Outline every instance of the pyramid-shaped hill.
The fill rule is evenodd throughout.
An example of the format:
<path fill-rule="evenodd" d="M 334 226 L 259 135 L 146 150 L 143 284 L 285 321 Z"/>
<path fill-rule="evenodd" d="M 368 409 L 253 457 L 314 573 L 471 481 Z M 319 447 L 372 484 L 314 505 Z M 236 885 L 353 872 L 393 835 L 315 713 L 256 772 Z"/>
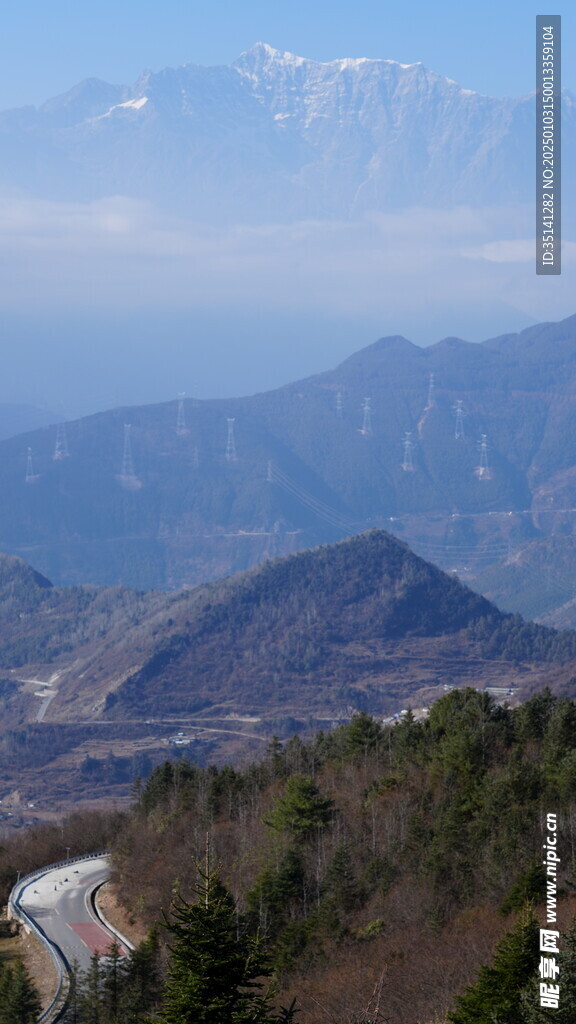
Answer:
<path fill-rule="evenodd" d="M 52 583 L 45 577 L 21 559 L 15 556 L 8 555 L 0 552 L 0 603 L 11 601 L 20 605 L 28 605 L 31 598 L 36 598 L 39 591 L 52 589 Z"/>
<path fill-rule="evenodd" d="M 467 684 L 509 686 L 548 671 L 551 662 L 556 664 L 576 658 L 576 633 L 560 633 L 505 614 L 454 578 L 416 556 L 406 545 L 383 531 L 373 530 L 354 538 L 271 562 L 248 572 L 201 589 L 205 599 L 200 606 L 195 592 L 195 615 L 185 594 L 171 604 L 172 635 L 164 637 L 139 671 L 131 675 L 108 700 L 107 713 L 113 716 L 136 713 L 179 715 L 204 709 L 213 715 L 220 706 L 269 714 L 274 707 L 306 712 L 364 707 L 376 712 L 424 695 L 425 689 Z"/>
<path fill-rule="evenodd" d="M 6 792 L 26 787 L 44 799 L 73 802 L 88 791 L 101 799 L 104 775 L 86 779 L 82 767 L 111 753 L 127 762 L 148 750 L 152 758 L 164 760 L 170 738 L 187 745 L 194 759 L 220 761 L 252 754 L 274 736 L 308 728 L 313 730 L 360 710 L 387 716 L 409 706 L 420 710 L 453 686 L 499 687 L 517 699 L 547 684 L 573 697 L 576 672 L 576 633 L 556 631 L 504 613 L 447 574 L 416 556 L 405 544 L 382 531 L 373 530 L 338 543 L 278 559 L 231 577 L 174 594 L 159 592 L 140 593 L 121 587 L 55 587 L 15 558 L 0 559 L 0 697 L 3 709 L 0 744 Z"/>

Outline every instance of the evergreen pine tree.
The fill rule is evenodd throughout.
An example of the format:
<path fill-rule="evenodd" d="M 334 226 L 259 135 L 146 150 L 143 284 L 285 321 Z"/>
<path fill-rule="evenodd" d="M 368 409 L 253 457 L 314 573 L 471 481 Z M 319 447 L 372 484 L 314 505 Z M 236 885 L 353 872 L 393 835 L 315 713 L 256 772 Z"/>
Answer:
<path fill-rule="evenodd" d="M 571 927 L 560 939 L 560 953 L 554 956 L 560 969 L 557 978 L 541 979 L 539 975 L 535 975 L 534 979 L 525 989 L 522 999 L 524 1013 L 523 1024 L 573 1024 L 576 1020 L 576 917 Z M 558 1008 L 544 1008 L 540 1006 L 540 994 L 539 985 L 542 980 L 559 985 L 560 995 Z M 547 957 L 555 954 L 546 954 Z"/>
<path fill-rule="evenodd" d="M 201 874 L 201 883 L 196 887 L 197 902 L 192 904 L 179 897 L 173 905 L 172 920 L 166 924 L 173 938 L 167 981 L 160 1020 L 165 1024 L 265 1024 L 274 1020 L 269 996 L 261 992 L 263 978 L 271 973 L 259 942 L 237 932 L 237 918 L 233 899 L 216 874 Z"/>
<path fill-rule="evenodd" d="M 17 960 L 13 967 L 0 968 L 0 1024 L 35 1024 L 41 1011 L 41 1006 L 39 998 L 26 969 L 21 961 Z"/>
<path fill-rule="evenodd" d="M 158 932 L 154 928 L 148 936 L 128 957 L 125 967 L 125 976 L 120 1000 L 119 1019 L 122 1024 L 141 1024 L 146 1014 L 159 1006 L 162 987 L 160 977 Z"/>
<path fill-rule="evenodd" d="M 6 1019 L 3 1007 L 4 1008 L 7 1004 L 11 981 L 11 973 L 10 969 L 5 967 L 0 962 L 0 1024 L 5 1024 Z"/>
<path fill-rule="evenodd" d="M 90 961 L 90 966 L 83 979 L 79 1001 L 80 1009 L 80 1019 L 83 1024 L 108 1024 L 102 1012 L 102 992 L 103 970 L 99 954 L 94 952 Z"/>
<path fill-rule="evenodd" d="M 332 819 L 334 807 L 333 802 L 330 798 L 323 797 L 312 779 L 302 775 L 293 775 L 287 781 L 284 794 L 278 797 L 268 819 L 264 822 L 275 831 L 287 833 L 297 840 L 308 840 L 317 830 L 325 828 Z"/>
<path fill-rule="evenodd" d="M 361 896 L 360 888 L 354 874 L 350 850 L 346 844 L 340 844 L 336 849 L 325 874 L 322 887 L 324 896 L 327 896 L 333 900 L 338 911 L 347 913 L 357 907 Z"/>
<path fill-rule="evenodd" d="M 82 992 L 81 994 L 82 980 L 79 968 L 78 961 L 74 960 L 70 967 L 69 974 L 69 987 L 65 1010 L 62 1019 L 63 1024 L 83 1024 L 82 1011 Z"/>
<path fill-rule="evenodd" d="M 521 914 L 515 928 L 504 936 L 498 946 L 491 966 L 481 968 L 476 982 L 467 988 L 457 1000 L 457 1008 L 446 1018 L 452 1024 L 526 1024 L 522 1002 L 522 993 L 531 978 L 535 977 L 539 959 L 539 935 L 537 921 L 531 908 L 526 908 Z"/>
<path fill-rule="evenodd" d="M 306 893 L 305 874 L 302 858 L 299 852 L 288 848 L 277 869 L 266 868 L 257 878 L 254 886 L 247 895 L 248 906 L 257 920 L 259 928 L 263 933 L 274 937 L 289 919 L 299 915 L 302 911 L 302 900 Z"/>
<path fill-rule="evenodd" d="M 102 965 L 102 976 L 100 1001 L 101 1007 L 101 1018 L 108 1024 L 124 1024 L 124 1019 L 121 1012 L 121 995 L 125 981 L 126 965 L 117 943 L 113 942 Z"/>

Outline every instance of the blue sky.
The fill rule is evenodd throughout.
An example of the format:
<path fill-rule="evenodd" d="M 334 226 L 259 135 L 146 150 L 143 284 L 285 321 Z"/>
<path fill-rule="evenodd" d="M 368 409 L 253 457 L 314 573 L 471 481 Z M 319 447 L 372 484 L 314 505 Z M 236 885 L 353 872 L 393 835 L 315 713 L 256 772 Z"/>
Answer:
<path fill-rule="evenodd" d="M 563 2 L 549 12 L 539 4 L 517 0 L 501 3 L 491 0 L 470 7 L 457 0 L 431 4 L 426 0 L 413 0 L 408 4 L 361 0 L 353 2 L 252 0 L 243 3 L 233 0 L 210 3 L 193 0 L 167 0 L 162 4 L 145 0 L 103 0 L 89 4 L 82 0 L 25 0 L 18 4 L 13 1 L 3 7 L 0 73 L 0 109 L 40 102 L 65 90 L 85 77 L 96 76 L 112 82 L 131 83 L 144 67 L 156 70 L 189 62 L 208 64 L 228 63 L 257 40 L 322 61 L 344 56 L 383 57 L 409 63 L 420 60 L 433 70 L 459 81 L 464 87 L 495 95 L 520 95 L 533 91 L 534 69 L 534 16 L 543 13 L 563 14 L 564 85 L 576 92 L 575 54 L 576 22 L 573 5 Z"/>

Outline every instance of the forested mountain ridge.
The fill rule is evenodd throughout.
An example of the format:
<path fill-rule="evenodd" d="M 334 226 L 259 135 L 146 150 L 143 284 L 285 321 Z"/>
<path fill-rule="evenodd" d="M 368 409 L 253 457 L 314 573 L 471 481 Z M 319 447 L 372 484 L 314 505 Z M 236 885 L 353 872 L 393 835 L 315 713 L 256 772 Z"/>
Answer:
<path fill-rule="evenodd" d="M 271 735 L 309 731 L 362 710 L 389 716 L 410 705 L 422 709 L 457 684 L 498 687 L 518 698 L 546 682 L 570 694 L 575 686 L 576 635 L 533 624 L 501 611 L 458 581 L 415 555 L 404 543 L 382 531 L 374 530 L 341 542 L 272 561 L 242 574 L 175 594 L 133 592 L 126 588 L 56 587 L 10 555 L 0 562 L 4 600 L 0 620 L 1 691 L 4 730 L 0 736 L 0 779 L 4 787 L 4 810 L 9 796 L 20 815 L 24 803 L 48 808 L 58 792 L 59 801 L 110 796 L 126 800 L 131 779 L 153 766 L 173 746 L 187 748 L 198 759 L 230 759 L 260 747 Z"/>
<path fill-rule="evenodd" d="M 420 554 L 472 582 L 484 572 L 483 592 L 528 617 L 545 614 L 554 623 L 554 610 L 574 598 L 576 466 L 576 316 L 475 345 L 452 337 L 422 350 L 401 337 L 385 338 L 355 354 L 333 370 L 270 392 L 244 398 L 204 401 L 179 402 L 112 411 L 0 442 L 3 487 L 0 496 L 0 549 L 20 555 L 56 583 L 124 584 L 142 589 L 190 586 L 250 567 L 263 560 L 339 539 L 375 525 L 405 538 Z M 571 624 L 570 606 L 560 621 Z"/>
<path fill-rule="evenodd" d="M 305 1024 L 318 1024 L 328 1018 L 339 1023 L 378 1020 L 378 1005 L 397 1024 L 428 1024 L 433 1020 L 461 1024 L 494 1019 L 511 1024 L 539 1024 L 538 918 L 543 921 L 546 881 L 540 852 L 546 833 L 542 824 L 552 809 L 561 857 L 558 873 L 558 930 L 573 932 L 560 940 L 563 1021 L 576 1011 L 574 944 L 574 786 L 576 706 L 545 691 L 514 710 L 497 706 L 489 695 L 465 688 L 446 695 L 435 703 L 427 720 L 416 723 L 410 715 L 397 726 L 382 727 L 367 715 L 356 715 L 351 722 L 304 744 L 294 737 L 283 746 L 272 742 L 264 757 L 242 769 L 200 769 L 191 763 L 165 764 L 154 771 L 114 844 L 116 890 L 126 907 L 149 926 L 168 911 L 176 892 L 188 900 L 197 885 L 195 863 L 205 864 L 206 834 L 210 841 L 210 858 L 236 897 L 239 932 L 261 935 L 271 956 L 280 986 L 278 1001 L 287 1005 L 295 995 Z M 474 985 L 464 1002 L 454 1003 L 467 985 Z M 491 960 L 498 970 L 485 971 Z"/>
<path fill-rule="evenodd" d="M 376 1024 L 383 1009 L 394 1024 L 474 1024 L 492 1019 L 511 1024 L 546 1024 L 539 1004 L 541 955 L 538 930 L 546 918 L 547 879 L 541 859 L 552 817 L 559 862 L 556 874 L 561 998 L 558 1021 L 570 1024 L 576 1012 L 575 826 L 576 703 L 543 690 L 517 708 L 501 707 L 488 694 L 466 687 L 441 696 L 423 722 L 408 714 L 397 725 L 382 725 L 364 713 L 309 740 L 272 741 L 260 757 L 242 766 L 202 767 L 186 759 L 159 764 L 145 784 L 137 783 L 130 813 L 76 814 L 64 822 L 32 829 L 4 842 L 0 850 L 0 884 L 5 897 L 18 874 L 15 864 L 27 871 L 57 859 L 65 841 L 72 855 L 107 845 L 113 857 L 115 891 L 124 908 L 124 923 L 150 936 L 141 951 L 152 987 L 112 984 L 119 977 L 133 978 L 135 963 L 100 965 L 100 986 L 86 980 L 66 1019 L 77 1024 L 92 1022 L 96 1003 L 110 1024 L 145 1023 L 147 1011 L 172 1004 L 174 975 L 163 970 L 165 957 L 152 955 L 160 943 L 173 949 L 175 936 L 188 943 L 188 956 L 180 960 L 179 992 L 206 1005 L 208 993 L 233 991 L 233 977 L 225 969 L 231 949 L 247 948 L 257 935 L 261 959 L 273 971 L 271 992 L 277 1007 L 296 1001 L 301 1024 Z M 215 942 L 215 885 L 224 896 L 232 943 Z M 170 933 L 157 925 L 166 918 L 182 926 Z M 261 1024 L 277 1023 L 272 1008 Z M 145 995 L 134 1017 L 132 1002 Z"/>
<path fill-rule="evenodd" d="M 189 701 L 216 705 L 232 698 L 236 705 L 262 710 L 271 698 L 277 705 L 338 707 L 347 704 L 385 710 L 393 693 L 405 702 L 421 688 L 427 677 L 438 681 L 443 667 L 453 683 L 461 673 L 493 671 L 492 660 L 507 662 L 512 675 L 520 662 L 561 663 L 576 658 L 576 633 L 560 634 L 502 613 L 459 582 L 413 554 L 407 546 L 382 531 L 375 530 L 337 544 L 270 562 L 248 573 L 210 587 L 211 599 L 180 629 L 187 604 L 173 605 L 174 635 L 159 646 L 140 671 L 126 680 L 107 704 L 113 713 L 132 713 L 136 707 L 175 712 Z M 403 660 L 410 665 L 412 684 L 401 681 Z"/>
<path fill-rule="evenodd" d="M 55 587 L 19 560 L 5 555 L 0 561 L 0 588 L 4 598 L 0 620 L 0 662 L 12 672 L 25 665 L 55 667 L 63 676 L 48 718 L 66 718 L 65 706 L 74 695 L 76 712 L 107 693 L 106 712 L 155 708 L 163 714 L 177 714 L 198 701 L 207 706 L 229 701 L 265 707 L 303 700 L 304 705 L 375 700 L 382 709 L 390 706 L 391 692 L 404 701 L 423 684 L 438 657 L 451 673 L 496 670 L 489 663 L 501 659 L 513 676 L 520 663 L 560 665 L 576 658 L 576 634 L 523 622 L 518 616 L 506 615 L 453 577 L 415 555 L 404 543 L 383 531 L 373 530 L 344 541 L 268 562 L 242 574 L 176 594 L 138 593 L 125 588 Z M 412 666 L 412 687 L 400 685 L 399 661 L 422 662 L 420 669 Z M 140 661 L 137 672 L 122 672 Z"/>

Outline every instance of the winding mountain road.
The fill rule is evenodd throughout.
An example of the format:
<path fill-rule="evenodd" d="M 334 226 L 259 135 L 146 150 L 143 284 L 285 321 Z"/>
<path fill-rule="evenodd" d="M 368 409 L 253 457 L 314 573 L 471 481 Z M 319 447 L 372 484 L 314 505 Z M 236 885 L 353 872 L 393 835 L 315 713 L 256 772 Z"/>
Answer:
<path fill-rule="evenodd" d="M 79 861 L 48 869 L 44 873 L 22 880 L 21 887 L 15 894 L 18 905 L 42 931 L 51 943 L 59 949 L 65 962 L 70 966 L 75 960 L 82 971 L 88 968 L 92 955 L 96 952 L 104 955 L 115 940 L 118 944 L 122 955 L 126 955 L 132 946 L 128 941 L 113 934 L 95 914 L 92 904 L 92 893 L 109 877 L 110 871 L 108 860 L 104 855 L 87 860 Z"/>

